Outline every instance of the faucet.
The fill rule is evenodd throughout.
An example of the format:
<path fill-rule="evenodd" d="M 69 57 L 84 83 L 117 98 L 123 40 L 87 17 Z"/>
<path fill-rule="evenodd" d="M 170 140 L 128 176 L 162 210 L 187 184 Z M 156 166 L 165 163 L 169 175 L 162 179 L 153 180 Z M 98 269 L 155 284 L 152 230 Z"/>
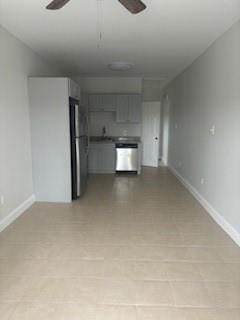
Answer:
<path fill-rule="evenodd" d="M 106 129 L 105 125 L 102 129 L 102 137 L 104 138 L 106 135 Z"/>

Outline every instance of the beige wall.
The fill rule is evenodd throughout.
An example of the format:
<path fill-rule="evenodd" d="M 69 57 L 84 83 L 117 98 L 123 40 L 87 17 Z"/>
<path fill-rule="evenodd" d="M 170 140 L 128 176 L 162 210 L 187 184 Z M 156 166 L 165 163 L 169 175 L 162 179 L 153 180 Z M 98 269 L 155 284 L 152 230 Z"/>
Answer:
<path fill-rule="evenodd" d="M 167 91 L 170 100 L 171 114 L 170 127 L 169 164 L 189 185 L 209 208 L 211 212 L 222 226 L 240 243 L 240 21 L 220 38 L 197 60 L 170 84 Z M 210 130 L 214 125 L 216 129 L 215 136 L 211 134 Z"/>

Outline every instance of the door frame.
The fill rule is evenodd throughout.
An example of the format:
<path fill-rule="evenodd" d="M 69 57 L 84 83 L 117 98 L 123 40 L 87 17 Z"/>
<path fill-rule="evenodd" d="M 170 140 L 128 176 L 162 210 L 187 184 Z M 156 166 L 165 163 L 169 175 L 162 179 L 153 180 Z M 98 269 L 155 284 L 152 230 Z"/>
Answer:
<path fill-rule="evenodd" d="M 167 166 L 168 165 L 169 155 L 169 140 L 170 120 L 170 102 L 168 94 L 166 94 L 163 99 L 162 108 L 162 160 L 163 164 Z"/>

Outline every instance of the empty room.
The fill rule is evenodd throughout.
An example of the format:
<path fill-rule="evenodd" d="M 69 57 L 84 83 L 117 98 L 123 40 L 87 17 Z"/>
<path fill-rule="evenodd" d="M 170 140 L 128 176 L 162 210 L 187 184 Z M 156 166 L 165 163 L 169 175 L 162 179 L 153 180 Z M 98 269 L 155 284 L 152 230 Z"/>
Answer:
<path fill-rule="evenodd" d="M 240 320 L 240 0 L 0 0 L 0 320 Z"/>

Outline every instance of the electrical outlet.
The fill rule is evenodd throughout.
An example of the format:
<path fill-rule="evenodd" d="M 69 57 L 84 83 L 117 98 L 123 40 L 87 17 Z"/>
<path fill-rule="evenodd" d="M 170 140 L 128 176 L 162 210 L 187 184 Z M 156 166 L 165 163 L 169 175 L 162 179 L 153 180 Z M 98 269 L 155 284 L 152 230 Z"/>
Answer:
<path fill-rule="evenodd" d="M 123 130 L 123 136 L 127 136 L 128 133 L 127 130 Z"/>
<path fill-rule="evenodd" d="M 212 135 L 215 135 L 215 131 L 216 129 L 215 125 L 212 125 L 212 126 L 209 130 Z"/>
<path fill-rule="evenodd" d="M 5 200 L 3 195 L 1 195 L 0 198 L 0 204 L 3 205 L 4 205 L 4 200 Z"/>
<path fill-rule="evenodd" d="M 182 165 L 182 162 L 178 162 L 178 167 L 182 167 L 183 163 Z"/>
<path fill-rule="evenodd" d="M 200 181 L 201 185 L 203 185 L 205 181 L 204 182 L 204 178 L 201 178 Z"/>

